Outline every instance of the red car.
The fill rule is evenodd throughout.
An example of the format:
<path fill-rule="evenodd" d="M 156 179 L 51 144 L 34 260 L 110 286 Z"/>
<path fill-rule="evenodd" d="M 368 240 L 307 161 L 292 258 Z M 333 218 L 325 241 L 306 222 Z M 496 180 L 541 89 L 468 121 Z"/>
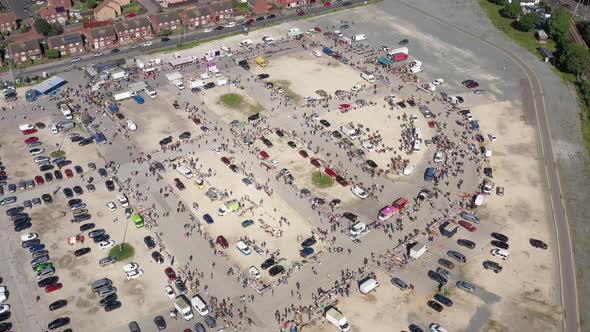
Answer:
<path fill-rule="evenodd" d="M 269 157 L 268 153 L 266 151 L 262 150 L 261 152 L 260 150 L 260 156 L 264 159 L 268 159 Z"/>
<path fill-rule="evenodd" d="M 461 220 L 457 223 L 461 226 L 466 229 L 470 232 L 473 232 L 477 229 L 472 224 L 464 220 Z"/>
<path fill-rule="evenodd" d="M 195 117 L 192 119 L 195 124 L 197 125 L 201 125 L 201 123 L 202 123 L 200 119 L 196 117 Z"/>
<path fill-rule="evenodd" d="M 227 240 L 223 237 L 225 236 L 219 235 L 216 240 L 217 244 L 218 244 L 224 249 L 228 248 L 229 246 Z"/>
<path fill-rule="evenodd" d="M 314 27 L 314 30 L 317 32 L 322 32 L 322 29 L 319 27 Z"/>
<path fill-rule="evenodd" d="M 346 110 L 350 108 L 352 106 L 349 104 L 340 104 L 338 108 L 340 109 L 338 110 Z"/>
<path fill-rule="evenodd" d="M 26 143 L 24 144 L 28 144 L 32 143 L 40 141 L 39 140 L 39 138 L 35 136 L 27 138 L 24 142 Z"/>
<path fill-rule="evenodd" d="M 166 271 L 164 271 L 169 280 L 170 281 L 174 281 L 176 279 L 176 275 L 172 267 L 169 267 L 164 270 Z"/>
<path fill-rule="evenodd" d="M 324 2 L 324 6 L 327 6 L 325 7 L 330 6 L 331 6 L 331 2 L 327 1 L 328 2 Z"/>
<path fill-rule="evenodd" d="M 476 88 L 479 87 L 479 83 L 477 82 L 468 82 L 470 83 L 466 84 L 466 87 L 470 89 Z"/>
<path fill-rule="evenodd" d="M 256 20 L 252 18 L 246 21 L 247 24 L 251 24 L 255 22 L 256 22 Z"/>
<path fill-rule="evenodd" d="M 304 16 L 305 14 L 305 12 L 303 11 L 299 11 L 301 12 L 297 13 L 297 16 Z"/>
<path fill-rule="evenodd" d="M 222 157 L 221 160 L 225 165 L 230 165 L 231 163 L 231 161 L 226 157 Z"/>
<path fill-rule="evenodd" d="M 25 135 L 30 135 L 36 133 L 37 133 L 37 129 L 32 128 L 34 129 L 29 129 L 25 130 L 22 132 L 24 136 Z"/>
<path fill-rule="evenodd" d="M 4 171 L 0 171 L 0 176 L 6 176 L 6 172 Z"/>
<path fill-rule="evenodd" d="M 179 178 L 175 178 L 174 180 L 175 182 L 175 186 L 181 191 L 185 189 L 185 185 L 183 183 Z"/>
<path fill-rule="evenodd" d="M 72 178 L 74 175 L 71 169 L 67 169 L 66 168 L 65 173 L 67 177 L 68 178 Z"/>
<path fill-rule="evenodd" d="M 482 142 L 484 141 L 484 137 L 480 134 L 476 134 L 478 135 L 475 135 L 475 140 L 478 142 Z"/>
<path fill-rule="evenodd" d="M 316 168 L 320 168 L 321 165 L 319 159 L 315 158 L 312 158 L 310 161 L 312 165 L 316 167 Z"/>
<path fill-rule="evenodd" d="M 299 153 L 303 158 L 308 158 L 309 156 L 307 152 L 303 150 L 300 150 Z"/>
<path fill-rule="evenodd" d="M 62 283 L 53 283 L 55 284 L 51 284 L 45 287 L 45 291 L 46 293 L 50 293 L 60 289 L 63 287 Z"/>
<path fill-rule="evenodd" d="M 329 168 L 325 168 L 325 173 L 331 177 L 336 177 L 338 176 L 333 170 Z"/>
<path fill-rule="evenodd" d="M 340 176 L 336 176 L 336 180 L 341 186 L 345 187 L 349 185 L 349 184 L 346 180 L 346 179 Z"/>
<path fill-rule="evenodd" d="M 43 177 L 38 175 L 39 176 L 35 176 L 35 178 L 34 178 L 37 185 L 41 185 L 44 184 L 45 181 L 44 181 Z"/>

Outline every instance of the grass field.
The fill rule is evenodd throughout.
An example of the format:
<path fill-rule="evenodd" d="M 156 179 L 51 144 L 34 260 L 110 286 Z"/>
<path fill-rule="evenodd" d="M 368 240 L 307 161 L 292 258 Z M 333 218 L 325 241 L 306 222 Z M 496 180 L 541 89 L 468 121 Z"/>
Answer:
<path fill-rule="evenodd" d="M 220 96 L 219 101 L 226 106 L 232 108 L 238 108 L 242 102 L 242 97 L 238 94 L 233 93 L 230 93 Z"/>
<path fill-rule="evenodd" d="M 126 243 L 122 243 L 122 244 L 117 245 L 110 249 L 109 254 L 109 256 L 112 256 L 116 257 L 117 261 L 123 261 L 132 258 L 134 255 L 134 249 L 130 244 Z"/>
<path fill-rule="evenodd" d="M 317 186 L 321 188 L 326 188 L 331 186 L 334 184 L 334 180 L 329 176 L 327 174 L 323 173 L 320 171 L 313 173 L 312 180 L 312 182 Z"/>

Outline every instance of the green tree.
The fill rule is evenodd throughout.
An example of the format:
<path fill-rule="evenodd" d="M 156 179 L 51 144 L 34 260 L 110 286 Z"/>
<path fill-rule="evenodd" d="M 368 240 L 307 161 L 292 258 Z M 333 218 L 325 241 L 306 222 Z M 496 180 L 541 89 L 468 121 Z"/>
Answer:
<path fill-rule="evenodd" d="M 567 9 L 563 8 L 557 8 L 552 14 L 551 18 L 548 23 L 548 32 L 551 37 L 559 41 L 559 40 L 567 35 L 570 29 L 571 19 L 571 13 Z"/>
<path fill-rule="evenodd" d="M 97 7 L 98 5 L 99 4 L 97 0 L 86 0 L 86 7 L 89 9 L 93 9 Z"/>
<path fill-rule="evenodd" d="M 571 42 L 567 42 L 560 53 L 557 61 L 558 67 L 562 70 L 576 75 L 580 75 L 586 72 L 588 68 L 588 64 L 590 60 L 590 53 L 581 45 Z"/>
<path fill-rule="evenodd" d="M 30 31 L 30 27 L 26 24 L 23 24 L 20 29 L 21 34 L 22 33 L 26 33 Z"/>
<path fill-rule="evenodd" d="M 518 23 L 518 28 L 523 31 L 527 32 L 540 26 L 542 20 L 541 15 L 535 12 L 531 12 L 520 17 Z"/>
<path fill-rule="evenodd" d="M 590 45 L 590 25 L 585 25 L 583 29 L 582 28 L 580 32 L 582 37 L 588 45 L 589 43 Z"/>
<path fill-rule="evenodd" d="M 48 32 L 48 36 L 53 36 L 60 35 L 62 32 L 63 31 L 62 26 L 56 23 L 55 24 L 51 24 Z"/>
<path fill-rule="evenodd" d="M 508 4 L 508 0 L 488 0 L 491 2 L 500 6 L 504 6 Z"/>
<path fill-rule="evenodd" d="M 522 10 L 520 5 L 520 1 L 516 0 L 513 0 L 511 3 L 507 4 L 500 10 L 500 14 L 505 17 L 510 18 L 517 18 L 522 12 Z"/>
<path fill-rule="evenodd" d="M 34 23 L 34 26 L 37 32 L 45 36 L 48 36 L 49 32 L 50 32 L 51 26 L 46 20 L 39 18 L 37 18 Z"/>
<path fill-rule="evenodd" d="M 53 58 L 51 59 L 60 58 L 61 56 L 61 54 L 59 50 L 55 49 L 50 49 L 45 52 L 45 53 L 48 58 Z"/>

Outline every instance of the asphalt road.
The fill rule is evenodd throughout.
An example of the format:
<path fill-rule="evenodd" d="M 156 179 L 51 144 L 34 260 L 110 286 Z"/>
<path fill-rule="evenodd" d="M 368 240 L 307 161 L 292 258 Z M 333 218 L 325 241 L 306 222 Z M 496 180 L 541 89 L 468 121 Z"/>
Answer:
<path fill-rule="evenodd" d="M 32 0 L 1 0 L 3 5 L 17 16 L 18 19 L 23 20 L 28 18 L 30 13 L 32 13 L 32 8 L 31 6 Z M 27 11 L 24 10 L 27 9 Z"/>

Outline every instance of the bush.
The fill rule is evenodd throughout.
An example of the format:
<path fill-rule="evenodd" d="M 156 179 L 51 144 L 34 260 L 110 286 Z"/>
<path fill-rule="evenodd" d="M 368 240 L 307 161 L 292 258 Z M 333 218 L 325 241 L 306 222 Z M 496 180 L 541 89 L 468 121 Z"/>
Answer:
<path fill-rule="evenodd" d="M 50 49 L 44 52 L 48 58 L 56 59 L 54 58 L 60 58 L 61 56 L 61 52 L 59 50 L 55 49 Z"/>
<path fill-rule="evenodd" d="M 112 256 L 116 257 L 117 261 L 124 261 L 129 259 L 133 257 L 134 255 L 134 249 L 130 244 L 126 243 L 122 243 L 122 244 L 117 245 L 110 249 L 108 256 Z"/>
<path fill-rule="evenodd" d="M 557 60 L 557 64 L 560 70 L 577 75 L 585 73 L 588 68 L 588 63 L 590 60 L 590 55 L 586 49 L 581 45 L 571 42 L 566 42 L 563 46 L 561 51 Z"/>
<path fill-rule="evenodd" d="M 512 2 L 512 3 L 507 4 L 500 10 L 500 14 L 505 17 L 514 19 L 518 17 L 522 12 L 522 9 L 520 5 L 520 1 L 514 0 Z"/>
<path fill-rule="evenodd" d="M 535 12 L 531 12 L 531 13 L 526 14 L 521 17 L 520 18 L 518 22 L 518 28 L 522 31 L 527 32 L 532 30 L 540 26 L 542 20 L 541 15 Z"/>
<path fill-rule="evenodd" d="M 19 31 L 22 33 L 26 33 L 30 31 L 30 28 L 27 24 L 23 24 L 20 29 Z"/>
<path fill-rule="evenodd" d="M 567 36 L 570 28 L 571 14 L 567 9 L 563 8 L 557 8 L 553 13 L 548 23 L 547 28 L 547 33 L 553 38 L 559 42 L 562 40 L 559 40 Z"/>

